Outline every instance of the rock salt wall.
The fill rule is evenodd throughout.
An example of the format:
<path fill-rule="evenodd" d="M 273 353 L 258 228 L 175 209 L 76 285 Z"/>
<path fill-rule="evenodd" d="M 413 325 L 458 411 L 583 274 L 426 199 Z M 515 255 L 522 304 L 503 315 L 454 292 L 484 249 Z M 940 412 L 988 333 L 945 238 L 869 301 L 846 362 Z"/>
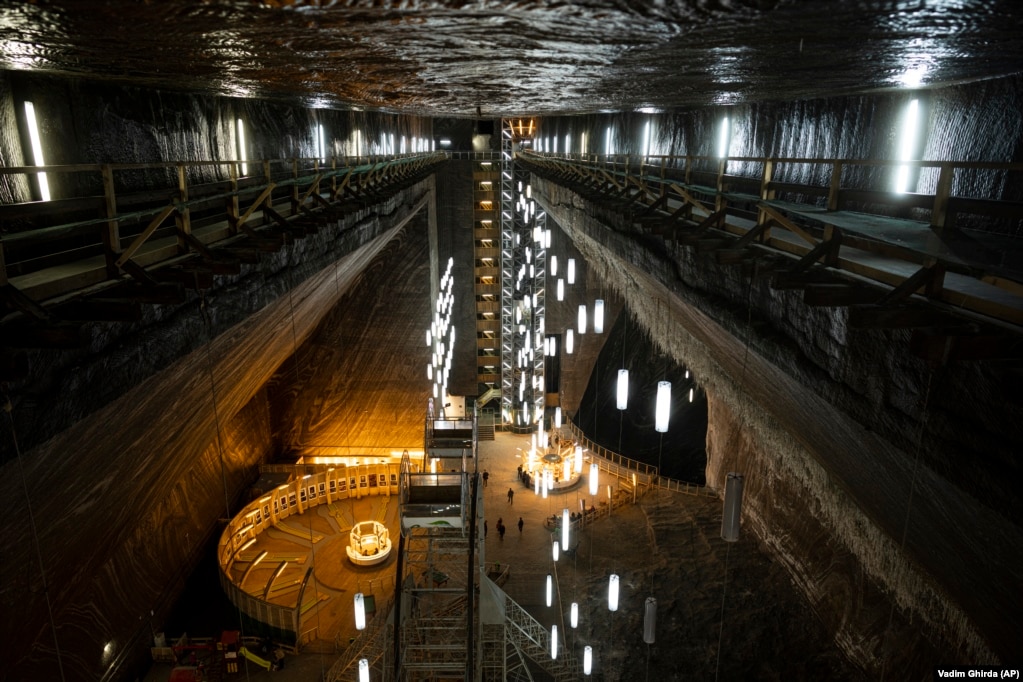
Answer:
<path fill-rule="evenodd" d="M 254 468 L 273 454 L 272 425 L 264 386 L 345 294 L 360 281 L 360 274 L 419 211 L 425 211 L 434 186 L 432 177 L 375 206 L 355 212 L 233 276 L 218 280 L 217 287 L 205 293 L 207 327 L 195 296 L 184 305 L 148 308 L 146 320 L 132 325 L 90 324 L 91 346 L 75 353 L 39 352 L 32 356 L 33 375 L 26 383 L 8 386 L 17 434 L 27 433 L 16 459 L 10 437 L 3 440 L 12 453 L 0 472 L 0 493 L 13 503 L 3 519 L 5 546 L 1 595 L 3 612 L 21 614 L 4 622 L 0 637 L 9 653 L 4 670 L 11 680 L 60 678 L 49 613 L 53 615 L 65 680 L 89 680 L 124 676 L 148 654 L 150 619 L 160 624 L 196 562 L 198 551 L 252 479 Z"/>
<path fill-rule="evenodd" d="M 592 216 L 611 217 L 568 190 L 534 177 L 534 193 L 603 280 L 623 297 L 637 320 L 676 362 L 693 369 L 709 397 L 707 482 L 720 490 L 726 472 L 738 469 L 747 475 L 744 523 L 785 564 L 854 663 L 873 673 L 928 674 L 935 661 L 994 661 L 1017 657 L 1020 645 L 1010 633 L 1019 632 L 1021 534 L 1004 510 L 1014 503 L 1011 489 L 1001 484 L 1004 467 L 987 465 L 993 458 L 1006 462 L 1021 440 L 1012 423 L 1014 406 L 1000 381 L 988 381 L 993 369 L 980 364 L 949 367 L 933 372 L 911 354 L 903 333 L 865 333 L 847 329 L 843 309 L 804 308 L 799 293 L 771 290 L 766 280 L 686 250 L 673 251 L 618 224 L 616 232 Z M 666 338 L 658 333 L 666 301 L 678 332 Z M 945 410 L 954 415 L 955 442 L 939 442 L 946 428 Z M 994 443 L 1000 455 L 983 451 Z M 943 396 L 951 385 L 954 397 Z"/>

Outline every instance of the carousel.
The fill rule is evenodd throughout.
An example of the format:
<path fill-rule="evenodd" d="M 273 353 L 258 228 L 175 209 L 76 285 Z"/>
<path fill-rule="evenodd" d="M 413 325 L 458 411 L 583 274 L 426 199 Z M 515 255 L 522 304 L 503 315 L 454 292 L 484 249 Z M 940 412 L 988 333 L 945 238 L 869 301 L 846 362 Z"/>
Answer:
<path fill-rule="evenodd" d="M 535 488 L 535 492 L 558 491 L 572 488 L 580 482 L 581 478 L 583 456 L 583 448 L 570 440 L 561 438 L 558 429 L 548 434 L 528 452 L 522 478 L 525 485 Z"/>
<path fill-rule="evenodd" d="M 352 563 L 361 566 L 369 566 L 379 564 L 386 560 L 390 553 L 392 546 L 388 530 L 383 524 L 375 521 L 363 521 L 355 524 L 350 533 L 350 543 L 346 549 L 348 557 Z"/>

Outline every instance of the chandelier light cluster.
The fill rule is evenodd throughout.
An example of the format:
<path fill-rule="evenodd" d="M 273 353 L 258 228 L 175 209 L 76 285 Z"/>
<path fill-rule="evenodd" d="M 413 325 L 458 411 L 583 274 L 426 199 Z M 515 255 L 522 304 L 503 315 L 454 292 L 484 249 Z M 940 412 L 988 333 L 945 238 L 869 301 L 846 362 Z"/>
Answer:
<path fill-rule="evenodd" d="M 426 345 L 431 348 L 431 360 L 427 368 L 427 378 L 433 383 L 432 394 L 434 399 L 446 398 L 455 338 L 455 328 L 451 323 L 454 299 L 453 294 L 453 276 L 451 272 L 453 265 L 453 258 L 449 258 L 446 270 L 440 281 L 439 293 L 434 308 L 434 314 L 430 329 L 426 331 Z"/>

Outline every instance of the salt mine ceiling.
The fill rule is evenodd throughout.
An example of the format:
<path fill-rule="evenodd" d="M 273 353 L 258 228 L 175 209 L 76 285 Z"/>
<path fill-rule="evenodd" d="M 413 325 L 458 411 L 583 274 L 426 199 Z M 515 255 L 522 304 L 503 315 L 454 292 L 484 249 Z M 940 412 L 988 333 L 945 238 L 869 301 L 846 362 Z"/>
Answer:
<path fill-rule="evenodd" d="M 436 116 L 474 116 L 478 106 L 488 115 L 531 115 L 690 107 L 768 100 L 793 100 L 993 77 L 1023 71 L 1023 10 L 1018 0 L 684 0 L 639 3 L 608 0 L 514 2 L 273 0 L 166 0 L 86 2 L 59 1 L 11 2 L 0 2 L 0 64 L 1 68 L 106 79 L 160 88 L 295 101 L 312 106 L 338 108 L 357 106 Z"/>

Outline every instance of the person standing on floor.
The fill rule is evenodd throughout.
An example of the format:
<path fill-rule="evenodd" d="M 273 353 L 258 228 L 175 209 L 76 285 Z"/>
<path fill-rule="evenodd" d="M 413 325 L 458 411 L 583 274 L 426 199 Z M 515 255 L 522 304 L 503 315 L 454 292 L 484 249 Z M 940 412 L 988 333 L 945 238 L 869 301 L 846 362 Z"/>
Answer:
<path fill-rule="evenodd" d="M 498 527 L 498 530 L 500 538 L 503 542 L 504 533 L 505 535 L 506 528 L 502 522 Z"/>
<path fill-rule="evenodd" d="M 486 539 L 488 532 L 488 527 L 486 519 L 484 522 L 484 535 Z"/>
<path fill-rule="evenodd" d="M 520 517 L 517 524 L 518 525 L 518 529 L 521 535 L 524 523 L 522 517 Z"/>
<path fill-rule="evenodd" d="M 485 487 L 487 487 L 488 483 L 489 476 L 489 472 L 485 469 L 482 476 L 484 488 Z"/>
<path fill-rule="evenodd" d="M 507 495 L 509 505 L 513 504 L 514 489 L 510 488 L 509 489 Z"/>

